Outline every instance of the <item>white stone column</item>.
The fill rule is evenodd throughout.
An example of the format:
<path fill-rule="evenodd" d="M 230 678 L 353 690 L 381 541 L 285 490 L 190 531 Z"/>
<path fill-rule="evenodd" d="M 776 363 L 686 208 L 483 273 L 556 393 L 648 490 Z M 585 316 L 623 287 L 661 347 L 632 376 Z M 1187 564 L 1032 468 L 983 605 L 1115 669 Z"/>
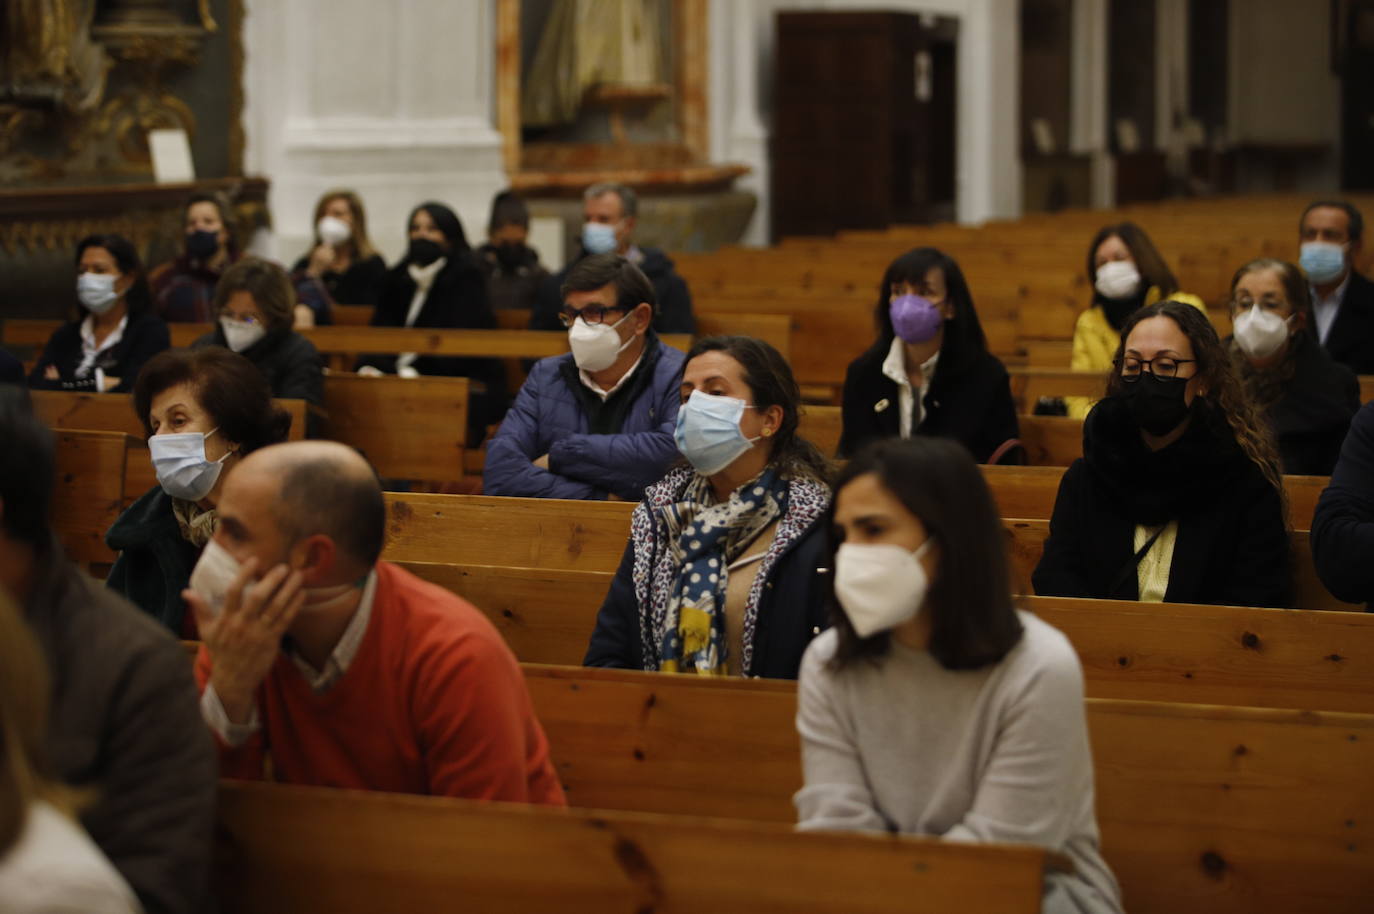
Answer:
<path fill-rule="evenodd" d="M 1107 0 L 1074 0 L 1073 9 L 1070 148 L 1073 153 L 1092 156 L 1092 206 L 1110 209 L 1115 203 L 1115 164 L 1109 153 L 1107 113 L 1108 71 L 1108 17 Z"/>

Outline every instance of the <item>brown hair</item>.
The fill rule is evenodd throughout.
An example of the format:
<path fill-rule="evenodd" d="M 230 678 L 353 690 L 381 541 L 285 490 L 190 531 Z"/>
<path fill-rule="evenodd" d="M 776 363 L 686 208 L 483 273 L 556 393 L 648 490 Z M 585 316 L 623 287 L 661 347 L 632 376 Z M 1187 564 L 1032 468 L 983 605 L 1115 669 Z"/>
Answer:
<path fill-rule="evenodd" d="M 354 261 L 370 259 L 377 253 L 371 242 L 367 231 L 365 210 L 361 199 L 355 192 L 345 189 L 333 189 L 321 196 L 315 207 L 313 225 L 316 245 L 322 242 L 318 234 L 318 223 L 325 213 L 326 207 L 336 199 L 343 199 L 349 208 L 352 216 L 352 228 L 350 238 L 345 244 L 351 246 Z"/>
<path fill-rule="evenodd" d="M 1144 320 L 1158 316 L 1170 318 L 1191 342 L 1197 367 L 1197 374 L 1206 386 L 1208 399 L 1227 423 L 1237 443 L 1283 498 L 1282 469 L 1267 426 L 1254 402 L 1248 395 L 1229 353 L 1204 313 L 1190 304 L 1171 300 L 1165 300 L 1138 309 L 1125 321 L 1113 362 L 1114 368 L 1108 380 L 1106 393 L 1109 397 L 1123 395 L 1126 383 L 1120 372 L 1126 340 L 1135 326 Z"/>
<path fill-rule="evenodd" d="M 1087 274 L 1090 284 L 1095 284 L 1097 276 L 1096 253 L 1101 244 L 1110 237 L 1119 237 L 1129 250 L 1146 289 L 1153 287 L 1158 289 L 1161 297 L 1165 298 L 1179 291 L 1177 279 L 1144 230 L 1134 222 L 1127 221 L 1105 226 L 1099 230 L 1092 240 L 1087 253 Z"/>
<path fill-rule="evenodd" d="M 170 349 L 156 355 L 145 364 L 134 385 L 134 407 L 148 437 L 152 436 L 150 413 L 152 400 L 162 392 L 179 384 L 190 385 L 199 404 L 207 412 L 228 441 L 238 444 L 240 456 L 262 447 L 286 440 L 292 417 L 284 410 L 273 406 L 270 387 L 261 372 L 244 356 L 219 346 L 210 346 L 199 349 Z"/>
<path fill-rule="evenodd" d="M 185 215 L 194 204 L 205 202 L 212 204 L 217 210 L 224 228 L 228 235 L 226 246 L 232 254 L 237 250 L 237 217 L 228 197 L 223 192 L 199 193 L 190 196 L 183 211 Z"/>
<path fill-rule="evenodd" d="M 213 306 L 216 312 L 222 311 L 233 294 L 244 291 L 249 293 L 266 319 L 268 332 L 290 330 L 293 325 L 296 296 L 291 279 L 283 268 L 270 261 L 254 257 L 246 257 L 227 269 L 216 285 Z"/>

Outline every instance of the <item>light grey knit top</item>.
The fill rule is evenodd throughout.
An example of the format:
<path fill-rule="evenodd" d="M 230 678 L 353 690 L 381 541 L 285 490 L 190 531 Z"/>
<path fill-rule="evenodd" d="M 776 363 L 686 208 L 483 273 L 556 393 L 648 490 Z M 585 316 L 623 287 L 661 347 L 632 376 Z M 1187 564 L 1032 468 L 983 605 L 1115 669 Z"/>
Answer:
<path fill-rule="evenodd" d="M 973 671 L 947 671 L 928 653 L 897 645 L 876 664 L 860 661 L 837 673 L 827 668 L 838 641 L 833 628 L 812 641 L 801 664 L 797 725 L 802 740 L 805 786 L 795 796 L 801 830 L 865 830 L 936 836 L 955 841 L 1035 844 L 1068 855 L 1077 871 L 1048 878 L 1042 911 L 1121 914 L 1118 885 L 1101 857 L 1094 811 L 1094 775 L 1085 717 L 1082 671 L 1074 649 L 1060 632 L 1028 613 L 1018 612 L 1025 635 L 999 664 Z"/>

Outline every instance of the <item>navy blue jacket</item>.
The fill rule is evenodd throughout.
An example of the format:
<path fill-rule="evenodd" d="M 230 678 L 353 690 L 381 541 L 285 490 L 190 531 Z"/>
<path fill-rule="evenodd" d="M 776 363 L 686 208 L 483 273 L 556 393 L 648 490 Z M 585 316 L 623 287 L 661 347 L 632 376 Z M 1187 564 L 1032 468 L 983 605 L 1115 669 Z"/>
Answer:
<path fill-rule="evenodd" d="M 657 347 L 657 359 L 651 367 L 652 377 L 632 403 L 618 434 L 590 434 L 587 414 L 566 381 L 563 366 L 574 359 L 571 354 L 546 358 L 536 363 L 487 449 L 483 478 L 483 491 L 489 495 L 575 499 L 605 499 L 609 492 L 628 501 L 639 501 L 646 486 L 660 479 L 679 454 L 673 436 L 680 399 L 679 386 L 685 355 L 648 336 L 644 358 L 650 358 L 650 346 Z M 550 470 L 535 467 L 532 462 L 547 453 Z"/>
<path fill-rule="evenodd" d="M 1374 604 L 1374 563 L 1369 560 L 1374 554 L 1374 402 L 1364 405 L 1355 415 L 1329 483 L 1319 499 L 1311 529 L 1311 546 L 1318 576 L 1332 595 L 1346 602 Z"/>

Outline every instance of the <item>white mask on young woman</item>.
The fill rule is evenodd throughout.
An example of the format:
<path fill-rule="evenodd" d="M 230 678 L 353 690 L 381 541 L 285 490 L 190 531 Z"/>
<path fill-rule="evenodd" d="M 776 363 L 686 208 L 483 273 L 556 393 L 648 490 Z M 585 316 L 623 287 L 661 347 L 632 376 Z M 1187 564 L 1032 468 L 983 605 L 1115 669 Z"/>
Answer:
<path fill-rule="evenodd" d="M 1111 261 L 1097 268 L 1095 283 L 1096 291 L 1105 298 L 1112 300 L 1119 300 L 1132 298 L 1140 291 L 1141 277 L 1135 265 L 1129 261 Z"/>
<path fill-rule="evenodd" d="M 929 538 L 913 552 L 894 544 L 841 544 L 836 554 L 834 587 L 836 595 L 855 633 L 862 639 L 890 629 L 916 617 L 923 607 L 929 590 L 929 578 L 920 560 L 933 541 Z"/>

